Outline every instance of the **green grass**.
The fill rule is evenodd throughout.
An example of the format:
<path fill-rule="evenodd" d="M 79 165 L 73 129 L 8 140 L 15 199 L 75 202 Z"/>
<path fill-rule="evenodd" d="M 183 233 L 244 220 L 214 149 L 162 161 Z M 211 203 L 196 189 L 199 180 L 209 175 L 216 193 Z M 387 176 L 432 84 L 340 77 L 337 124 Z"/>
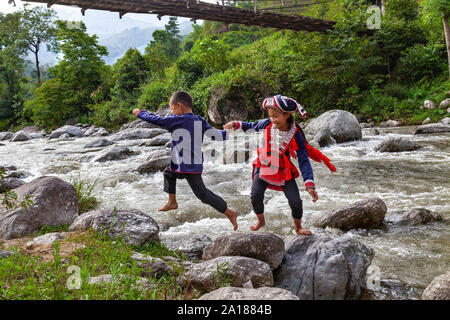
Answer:
<path fill-rule="evenodd" d="M 75 188 L 79 202 L 78 210 L 80 214 L 96 209 L 100 203 L 97 198 L 93 195 L 93 191 L 98 182 L 99 176 L 92 182 L 87 182 L 89 181 L 83 180 L 80 176 L 77 178 L 72 178 L 71 183 Z"/>
<path fill-rule="evenodd" d="M 38 232 L 37 232 L 36 236 L 40 236 L 48 233 L 63 232 L 67 232 L 69 228 L 69 225 L 67 224 L 63 224 L 65 225 L 49 226 L 42 226 Z"/>
<path fill-rule="evenodd" d="M 120 239 L 112 240 L 89 229 L 88 232 L 74 235 L 66 240 L 85 244 L 85 248 L 77 250 L 73 256 L 62 258 L 59 254 L 59 243 L 55 243 L 53 257 L 53 261 L 46 262 L 22 253 L 16 250 L 16 254 L 0 260 L 0 299 L 29 300 L 39 299 L 50 300 L 77 300 L 88 299 L 97 300 L 124 299 L 128 300 L 151 299 L 189 299 L 198 293 L 187 285 L 176 281 L 176 277 L 184 272 L 182 265 L 172 265 L 177 274 L 168 274 L 161 277 L 147 277 L 153 287 L 147 288 L 133 286 L 140 277 L 143 270 L 131 257 L 132 253 L 136 248 L 125 243 Z M 157 242 L 147 244 L 137 249 L 154 257 L 161 257 L 165 255 L 177 256 L 178 255 Z M 106 284 L 89 284 L 89 278 L 102 274 L 112 274 L 113 281 Z M 77 270 L 79 270 L 80 288 L 69 289 L 68 284 L 76 283 L 71 280 L 76 279 Z"/>

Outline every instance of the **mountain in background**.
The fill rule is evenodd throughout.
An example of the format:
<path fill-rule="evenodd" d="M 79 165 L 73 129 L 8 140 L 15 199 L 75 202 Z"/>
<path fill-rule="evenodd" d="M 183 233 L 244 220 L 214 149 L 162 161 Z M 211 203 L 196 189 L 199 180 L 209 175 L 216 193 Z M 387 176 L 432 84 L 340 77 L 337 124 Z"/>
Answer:
<path fill-rule="evenodd" d="M 57 13 L 59 19 L 71 21 L 83 21 L 87 27 L 87 33 L 91 35 L 96 34 L 99 38 L 99 43 L 107 47 L 109 55 L 105 58 L 106 64 L 112 64 L 126 52 L 131 47 L 136 48 L 143 52 L 146 46 L 152 39 L 152 33 L 158 29 L 164 29 L 164 25 L 168 22 L 169 16 L 163 16 L 160 21 L 155 15 L 147 14 L 126 14 L 120 19 L 118 13 L 114 12 L 94 10 L 86 10 L 84 17 L 79 8 L 57 5 L 51 6 Z M 57 63 L 57 58 L 55 54 L 48 52 L 43 44 L 39 56 L 41 64 L 53 65 Z M 7 1 L 3 1 L 0 5 L 0 12 L 7 13 L 22 9 L 24 2 L 20 1 L 16 1 L 17 6 L 8 5 Z M 187 35 L 193 30 L 192 25 L 188 18 L 178 18 L 181 35 Z M 45 4 L 30 4 L 30 7 L 41 6 L 45 6 Z M 30 60 L 34 62 L 34 57 L 30 56 Z"/>

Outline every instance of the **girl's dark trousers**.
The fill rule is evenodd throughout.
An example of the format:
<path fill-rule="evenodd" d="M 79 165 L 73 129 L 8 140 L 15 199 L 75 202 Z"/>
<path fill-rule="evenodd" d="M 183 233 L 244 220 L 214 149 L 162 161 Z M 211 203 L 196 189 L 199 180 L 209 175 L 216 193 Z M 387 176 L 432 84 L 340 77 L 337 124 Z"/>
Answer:
<path fill-rule="evenodd" d="M 295 219 L 301 219 L 303 213 L 302 202 L 297 184 L 294 177 L 286 182 L 284 186 L 281 187 L 283 191 L 288 200 L 289 205 L 291 209 L 292 217 Z M 266 181 L 259 179 L 259 169 L 257 168 L 255 172 L 251 190 L 251 201 L 255 214 L 260 214 L 264 213 L 264 194 L 269 185 Z"/>
<path fill-rule="evenodd" d="M 164 172 L 164 191 L 171 194 L 176 194 L 176 179 L 186 179 L 190 187 L 194 193 L 197 198 L 202 202 L 211 206 L 221 213 L 225 212 L 227 208 L 227 203 L 220 197 L 205 187 L 201 174 L 195 173 L 183 173 L 175 171 L 169 170 L 167 167 Z"/>

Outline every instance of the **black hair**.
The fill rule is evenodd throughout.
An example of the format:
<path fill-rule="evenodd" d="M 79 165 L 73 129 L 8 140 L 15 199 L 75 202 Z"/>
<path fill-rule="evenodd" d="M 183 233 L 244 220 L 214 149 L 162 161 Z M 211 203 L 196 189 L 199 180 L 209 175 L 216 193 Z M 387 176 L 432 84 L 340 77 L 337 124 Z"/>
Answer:
<path fill-rule="evenodd" d="M 192 98 L 190 94 L 188 92 L 184 91 L 177 91 L 172 95 L 171 100 L 171 102 L 174 104 L 181 103 L 187 107 L 192 108 Z"/>
<path fill-rule="evenodd" d="M 299 126 L 297 122 L 296 123 L 292 114 L 291 113 L 288 119 L 287 118 L 289 125 L 291 125 L 295 122 L 296 127 L 298 128 L 303 137 L 305 142 L 308 144 L 309 144 L 306 138 L 306 134 L 305 136 L 303 129 Z"/>

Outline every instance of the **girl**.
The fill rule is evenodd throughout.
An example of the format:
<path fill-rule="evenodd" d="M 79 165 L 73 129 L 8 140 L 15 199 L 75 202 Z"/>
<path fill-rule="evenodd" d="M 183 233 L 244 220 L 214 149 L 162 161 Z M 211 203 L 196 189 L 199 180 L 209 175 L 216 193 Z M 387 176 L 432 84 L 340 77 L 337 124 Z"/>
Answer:
<path fill-rule="evenodd" d="M 250 129 L 257 131 L 264 130 L 263 147 L 257 149 L 258 157 L 253 163 L 251 202 L 258 220 L 256 224 L 250 227 L 251 231 L 256 231 L 265 225 L 264 212 L 264 194 L 267 188 L 275 190 L 283 191 L 288 200 L 294 223 L 295 233 L 305 235 L 311 235 L 310 231 L 302 228 L 301 220 L 303 212 L 302 202 L 295 178 L 300 177 L 297 169 L 291 162 L 290 157 L 297 158 L 306 189 L 315 202 L 319 199 L 315 187 L 312 168 L 308 156 L 318 162 L 324 162 L 332 171 L 336 171 L 335 167 L 331 164 L 329 159 L 308 144 L 301 128 L 295 123 L 292 114 L 298 111 L 303 119 L 307 117 L 307 112 L 293 99 L 279 95 L 264 100 L 263 107 L 269 113 L 269 118 L 253 122 L 232 121 L 224 125 L 224 129 L 241 129 L 245 132 Z"/>

